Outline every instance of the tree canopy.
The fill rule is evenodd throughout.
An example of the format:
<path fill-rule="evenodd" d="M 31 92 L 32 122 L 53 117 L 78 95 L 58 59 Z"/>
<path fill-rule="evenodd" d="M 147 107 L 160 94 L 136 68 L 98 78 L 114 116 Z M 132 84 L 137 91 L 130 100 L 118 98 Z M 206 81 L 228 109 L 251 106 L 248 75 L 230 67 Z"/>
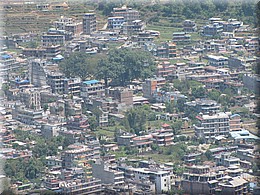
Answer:
<path fill-rule="evenodd" d="M 105 58 L 99 60 L 98 65 L 97 78 L 105 80 L 105 84 L 108 85 L 108 80 L 111 80 L 113 85 L 121 85 L 123 86 L 127 84 L 131 81 L 135 79 L 144 79 L 150 76 L 152 76 L 155 70 L 155 66 L 154 59 L 150 53 L 145 51 L 139 50 L 134 50 L 127 48 L 123 48 L 121 49 L 115 49 L 111 50 Z"/>

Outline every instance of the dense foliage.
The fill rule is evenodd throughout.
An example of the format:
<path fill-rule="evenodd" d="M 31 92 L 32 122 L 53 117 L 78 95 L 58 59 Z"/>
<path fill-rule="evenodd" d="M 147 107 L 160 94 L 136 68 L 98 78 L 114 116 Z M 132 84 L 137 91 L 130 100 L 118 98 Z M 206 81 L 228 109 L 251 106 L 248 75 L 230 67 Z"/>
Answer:
<path fill-rule="evenodd" d="M 140 13 L 149 23 L 158 22 L 161 17 L 166 17 L 175 21 L 180 22 L 184 19 L 207 19 L 210 17 L 219 16 L 224 18 L 222 19 L 236 18 L 248 24 L 252 24 L 256 25 L 256 13 L 255 15 L 257 1 L 255 0 L 198 0 L 176 0 L 172 1 L 169 1 L 166 3 L 157 2 L 159 3 L 146 3 L 142 1 L 133 1 L 128 3 L 128 6 L 136 9 L 140 11 Z M 107 16 L 111 15 L 112 7 L 118 6 L 122 6 L 123 2 L 121 1 L 113 1 L 108 3 L 104 1 L 100 1 L 97 7 L 98 10 L 102 11 L 103 14 Z"/>
<path fill-rule="evenodd" d="M 114 49 L 109 52 L 108 55 L 99 61 L 98 66 L 97 77 L 100 79 L 104 79 L 106 85 L 108 85 L 108 81 L 111 80 L 114 85 L 120 85 L 124 86 L 134 79 L 144 79 L 150 76 L 152 76 L 155 70 L 155 64 L 152 55 L 148 52 L 140 50 L 134 50 L 127 48 L 123 48 L 121 49 Z"/>

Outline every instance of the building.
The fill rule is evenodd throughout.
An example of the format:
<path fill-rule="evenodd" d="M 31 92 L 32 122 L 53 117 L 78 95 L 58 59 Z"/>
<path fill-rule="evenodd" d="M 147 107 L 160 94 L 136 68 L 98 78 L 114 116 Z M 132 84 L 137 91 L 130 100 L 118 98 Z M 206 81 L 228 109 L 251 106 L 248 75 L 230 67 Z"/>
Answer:
<path fill-rule="evenodd" d="M 86 145 L 80 144 L 73 144 L 75 145 L 70 145 L 69 149 L 68 149 L 63 152 L 61 157 L 62 161 L 62 166 L 65 167 L 72 167 L 77 163 L 74 161 L 78 160 L 82 160 L 87 162 L 91 160 L 99 159 L 100 157 L 100 147 L 96 146 L 92 147 Z"/>
<path fill-rule="evenodd" d="M 196 117 L 198 120 L 198 124 L 196 125 L 194 125 L 195 130 L 195 134 L 200 138 L 203 138 L 205 142 L 210 141 L 214 141 L 214 139 L 218 136 L 228 137 L 230 130 L 229 120 L 229 116 L 225 113 L 221 112 L 220 113 L 208 115 L 201 115 Z"/>
<path fill-rule="evenodd" d="M 231 133 L 233 131 L 240 131 L 242 129 L 241 116 L 237 114 L 234 114 L 230 116 L 230 122 L 229 120 L 230 125 L 230 129 Z"/>
<path fill-rule="evenodd" d="M 165 171 L 160 169 L 146 168 L 133 168 L 132 171 L 134 175 L 134 180 L 138 181 L 142 181 L 142 179 L 147 179 L 147 178 L 153 183 L 155 183 L 155 189 L 156 193 L 162 193 L 162 191 L 166 192 L 171 190 L 172 183 L 172 179 L 173 175 L 170 171 Z"/>
<path fill-rule="evenodd" d="M 173 133 L 171 132 L 172 130 L 169 131 L 165 130 L 161 130 L 157 132 L 152 134 L 153 138 L 152 137 L 153 142 L 159 146 L 166 146 L 173 145 L 173 141 L 174 137 Z"/>
<path fill-rule="evenodd" d="M 185 20 L 183 23 L 183 31 L 186 32 L 195 32 L 197 29 L 196 23 L 193 21 L 189 20 Z"/>
<path fill-rule="evenodd" d="M 24 103 L 27 108 L 30 108 L 36 110 L 40 110 L 41 108 L 41 100 L 40 93 L 39 89 L 35 88 L 26 88 L 19 92 L 19 100 L 23 103 Z"/>
<path fill-rule="evenodd" d="M 198 113 L 200 113 L 200 112 L 204 114 L 210 114 L 219 112 L 220 108 L 220 106 L 216 101 L 212 100 L 205 99 L 201 99 L 199 100 L 198 100 L 190 102 L 186 102 L 185 105 L 191 108 Z"/>
<path fill-rule="evenodd" d="M 191 40 L 191 35 L 190 35 L 185 32 L 175 32 L 173 33 L 173 37 L 172 41 L 176 43 L 181 42 L 190 42 Z"/>
<path fill-rule="evenodd" d="M 12 110 L 12 115 L 13 119 L 15 119 L 26 124 L 32 124 L 30 125 L 36 124 L 36 120 L 41 119 L 42 119 L 43 115 L 42 116 L 43 111 L 41 110 L 35 110 L 27 108 L 24 106 L 19 105 L 15 105 L 15 106 Z"/>
<path fill-rule="evenodd" d="M 97 30 L 96 21 L 96 14 L 94 13 L 86 13 L 85 15 L 84 13 L 83 20 L 83 33 L 89 35 L 96 31 Z"/>
<path fill-rule="evenodd" d="M 118 30 L 120 31 L 122 27 L 122 25 L 125 21 L 124 17 L 120 16 L 116 16 L 118 17 L 108 17 L 108 23 L 107 28 L 111 30 Z"/>
<path fill-rule="evenodd" d="M 92 171 L 93 177 L 100 179 L 101 179 L 101 183 L 104 184 L 119 185 L 123 185 L 124 183 L 124 172 L 113 169 L 110 165 L 100 160 L 99 160 L 92 164 Z"/>
<path fill-rule="evenodd" d="M 43 124 L 41 127 L 41 132 L 42 136 L 48 139 L 49 138 L 55 137 L 59 135 L 60 126 L 59 128 L 59 126 L 55 124 L 56 125 L 52 124 Z"/>
<path fill-rule="evenodd" d="M 159 88 L 163 86 L 166 82 L 165 78 L 159 77 L 156 78 L 146 79 L 142 86 L 143 96 L 146 98 L 152 98 L 153 93 L 156 92 L 157 88 Z"/>
<path fill-rule="evenodd" d="M 211 25 L 207 25 L 203 27 L 203 35 L 206 36 L 216 36 L 220 35 L 223 31 L 223 25 L 222 25 L 218 23 L 215 23 Z"/>
<path fill-rule="evenodd" d="M 184 173 L 183 174 L 183 178 L 181 181 L 181 186 L 186 194 L 214 194 L 215 191 L 218 186 L 218 179 L 222 177 L 223 177 L 223 173 L 214 171 L 215 170 L 211 170 L 209 166 L 197 166 L 193 165 L 193 166 L 188 167 L 188 171 Z"/>
<path fill-rule="evenodd" d="M 123 6 L 120 8 L 113 8 L 112 15 L 115 17 L 123 17 L 126 22 L 130 22 L 135 20 L 139 20 L 140 14 L 139 16 L 139 11 L 135 10 L 131 9 L 133 8 L 128 8 L 127 6 Z"/>
<path fill-rule="evenodd" d="M 231 156 L 231 153 L 222 153 L 219 155 L 217 155 L 213 158 L 215 158 L 215 163 L 216 161 L 217 166 L 223 166 L 227 167 L 234 166 L 240 166 L 240 159 L 236 157 Z"/>
<path fill-rule="evenodd" d="M 85 98 L 89 98 L 91 96 L 101 96 L 105 93 L 104 84 L 97 80 L 89 80 L 87 81 L 83 81 L 81 85 L 81 94 L 80 92 L 81 97 Z"/>
<path fill-rule="evenodd" d="M 4 53 L 1 52 L 0 67 L 0 78 L 4 80 L 8 80 L 9 78 L 9 74 L 10 76 L 11 71 L 18 69 L 20 67 L 20 63 L 16 61 L 16 59 L 12 56 L 8 54 Z"/>
<path fill-rule="evenodd" d="M 207 57 L 208 61 L 208 63 L 210 66 L 219 67 L 223 67 L 228 66 L 228 58 L 223 56 L 208 55 Z"/>
<path fill-rule="evenodd" d="M 232 177 L 218 184 L 221 192 L 221 194 L 241 194 L 245 195 L 249 193 L 248 188 L 249 182 L 244 179 L 241 177 Z"/>
<path fill-rule="evenodd" d="M 47 75 L 47 84 L 51 87 L 52 93 L 63 94 L 64 92 L 64 75 L 62 73 L 56 72 L 49 72 Z"/>
<path fill-rule="evenodd" d="M 57 34 L 53 35 L 55 34 L 45 34 L 41 36 L 41 42 L 43 47 L 59 45 L 64 45 L 65 41 L 65 35 Z"/>

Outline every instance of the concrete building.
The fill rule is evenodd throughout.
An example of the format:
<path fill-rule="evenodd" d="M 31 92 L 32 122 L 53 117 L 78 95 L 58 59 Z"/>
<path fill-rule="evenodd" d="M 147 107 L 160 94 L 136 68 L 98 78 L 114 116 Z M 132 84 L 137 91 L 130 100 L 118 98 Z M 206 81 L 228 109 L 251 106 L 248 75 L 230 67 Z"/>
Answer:
<path fill-rule="evenodd" d="M 203 27 L 203 35 L 206 36 L 215 36 L 220 35 L 223 31 L 223 25 L 222 25 L 218 23 L 215 23 L 211 25 L 207 25 Z"/>
<path fill-rule="evenodd" d="M 57 34 L 58 35 L 48 34 L 44 34 L 43 36 L 42 34 L 41 41 L 43 47 L 59 45 L 64 45 L 65 41 L 65 35 Z"/>
<path fill-rule="evenodd" d="M 42 116 L 43 111 L 41 110 L 36 110 L 38 111 L 31 109 L 27 108 L 24 106 L 19 105 L 15 105 L 15 106 L 12 110 L 12 115 L 13 119 L 15 119 L 26 124 L 32 124 L 30 125 L 36 124 L 36 120 L 41 119 L 42 119 L 43 115 Z"/>
<path fill-rule="evenodd" d="M 83 33 L 89 35 L 96 31 L 97 30 L 96 21 L 96 14 L 94 13 L 86 13 L 85 15 L 84 13 L 83 20 Z"/>
<path fill-rule="evenodd" d="M 62 161 L 62 166 L 65 167 L 73 167 L 75 163 L 75 160 L 81 160 L 88 161 L 98 159 L 100 158 L 100 153 L 99 151 L 100 147 L 94 147 L 92 148 L 86 145 L 79 144 L 75 144 L 70 146 L 68 150 L 66 150 L 63 152 L 61 157 Z"/>
<path fill-rule="evenodd" d="M 249 182 L 244 179 L 241 177 L 235 177 L 228 179 L 218 184 L 221 192 L 221 194 L 240 194 L 245 195 L 249 193 L 248 188 Z"/>
<path fill-rule="evenodd" d="M 41 127 L 41 132 L 42 136 L 48 139 L 49 138 L 55 137 L 59 135 L 59 133 L 60 127 L 58 125 L 50 124 L 43 124 Z"/>
<path fill-rule="evenodd" d="M 120 8 L 113 8 L 112 15 L 115 17 L 124 17 L 124 19 L 126 22 L 130 22 L 135 20 L 139 20 L 140 14 L 139 16 L 139 11 L 135 10 L 131 9 L 133 8 L 128 8 L 127 6 L 123 6 Z"/>
<path fill-rule="evenodd" d="M 205 142 L 206 141 L 214 141 L 214 139 L 218 136 L 228 137 L 230 130 L 229 120 L 229 116 L 225 113 L 221 112 L 220 113 L 209 115 L 201 115 L 196 117 L 198 120 L 198 124 L 196 125 L 194 125 L 196 135 L 200 138 L 203 138 Z"/>
<path fill-rule="evenodd" d="M 188 172 L 183 173 L 183 178 L 181 181 L 181 186 L 183 189 L 185 193 L 192 194 L 214 194 L 216 189 L 218 185 L 218 179 L 222 177 L 223 177 L 223 173 L 211 170 L 209 166 L 198 166 L 192 165 L 194 166 L 188 167 Z"/>
<path fill-rule="evenodd" d="M 27 108 L 30 108 L 36 110 L 40 110 L 41 108 L 41 98 L 39 89 L 35 88 L 26 88 L 28 89 L 24 89 L 20 92 L 19 93 L 19 100 L 23 103 L 24 103 Z"/>
<path fill-rule="evenodd" d="M 15 60 L 15 58 L 8 54 L 4 53 L 1 52 L 0 67 L 0 78 L 7 81 L 9 78 L 9 74 L 10 76 L 11 71 L 16 70 L 18 67 L 19 69 L 20 63 Z"/>
<path fill-rule="evenodd" d="M 234 114 L 230 116 L 230 122 L 229 120 L 230 125 L 230 129 L 231 133 L 233 131 L 240 131 L 242 129 L 241 116 L 237 114 Z"/>
<path fill-rule="evenodd" d="M 32 84 L 36 87 L 48 86 L 47 85 L 47 78 L 44 70 L 44 66 L 46 66 L 46 61 L 45 61 L 38 59 L 34 59 L 36 60 L 32 60 L 29 65 L 29 73 L 30 77 L 29 79 L 31 84 Z"/>
<path fill-rule="evenodd" d="M 81 94 L 80 92 L 81 97 L 85 98 L 89 98 L 91 96 L 100 96 L 104 95 L 105 91 L 104 86 L 104 84 L 97 80 L 89 80 L 87 81 L 83 81 L 81 85 Z"/>
<path fill-rule="evenodd" d="M 185 20 L 183 23 L 183 28 L 184 32 L 195 32 L 197 29 L 197 27 L 195 22 L 191 20 Z"/>
<path fill-rule="evenodd" d="M 60 94 L 64 94 L 64 75 L 62 73 L 58 72 L 49 72 L 47 75 L 47 84 L 51 87 L 52 93 Z"/>
<path fill-rule="evenodd" d="M 223 56 L 208 55 L 207 57 L 209 65 L 212 66 L 218 67 L 219 68 L 221 67 L 228 66 L 228 58 L 227 58 Z"/>
<path fill-rule="evenodd" d="M 106 162 L 100 161 L 96 161 L 96 163 L 93 163 L 92 166 L 92 171 L 93 177 L 100 179 L 101 179 L 101 183 L 105 184 L 122 185 L 124 184 L 124 172 L 113 169 L 112 168 L 110 165 L 105 163 Z"/>
<path fill-rule="evenodd" d="M 156 78 L 146 79 L 142 86 L 143 94 L 144 97 L 147 98 L 152 98 L 153 93 L 157 90 L 155 89 L 162 87 L 166 82 L 165 78 L 158 77 Z"/>
<path fill-rule="evenodd" d="M 191 35 L 190 35 L 185 32 L 174 32 L 173 35 L 172 41 L 176 43 L 181 42 L 190 42 L 191 40 Z"/>
<path fill-rule="evenodd" d="M 152 137 L 153 142 L 159 146 L 166 146 L 173 145 L 173 141 L 174 137 L 173 133 L 170 132 L 166 130 L 161 130 L 155 133 L 152 133 L 153 139 Z"/>
<path fill-rule="evenodd" d="M 120 31 L 122 27 L 122 25 L 125 21 L 124 17 L 122 16 L 118 16 L 116 17 L 109 17 L 108 19 L 108 23 L 107 28 L 111 30 L 118 30 Z"/>
<path fill-rule="evenodd" d="M 221 153 L 220 155 L 216 155 L 215 157 L 215 161 L 218 167 L 219 166 L 223 166 L 227 167 L 234 166 L 239 166 L 240 164 L 240 159 L 236 157 L 231 156 L 231 153 Z"/>
<path fill-rule="evenodd" d="M 148 179 L 153 183 L 155 183 L 155 189 L 156 193 L 162 193 L 162 191 L 166 191 L 166 192 L 171 190 L 172 180 L 173 175 L 170 171 L 166 171 L 158 169 L 154 169 L 150 168 L 151 169 L 145 168 L 134 168 L 132 169 L 134 176 L 134 180 L 139 181 L 146 178 L 150 178 Z"/>
<path fill-rule="evenodd" d="M 220 108 L 220 106 L 216 101 L 212 100 L 205 99 L 202 99 L 198 100 L 190 102 L 186 102 L 185 105 L 189 107 L 193 110 L 197 112 L 197 113 L 210 114 L 219 112 Z"/>

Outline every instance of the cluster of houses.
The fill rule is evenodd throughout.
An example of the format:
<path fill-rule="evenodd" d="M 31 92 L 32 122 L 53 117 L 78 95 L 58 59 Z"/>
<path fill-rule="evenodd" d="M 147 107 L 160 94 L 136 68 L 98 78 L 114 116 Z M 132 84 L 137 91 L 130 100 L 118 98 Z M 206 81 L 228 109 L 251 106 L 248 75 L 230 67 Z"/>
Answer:
<path fill-rule="evenodd" d="M 42 178 L 42 188 L 63 194 L 116 194 L 131 193 L 136 195 L 143 194 L 160 194 L 181 188 L 187 194 L 248 194 L 255 186 L 255 176 L 251 173 L 257 158 L 257 150 L 254 144 L 259 138 L 244 127 L 240 114 L 229 112 L 223 112 L 222 105 L 211 99 L 199 98 L 188 101 L 188 97 L 177 90 L 168 90 L 163 88 L 174 79 L 185 80 L 194 80 L 200 82 L 207 91 L 216 89 L 222 92 L 230 88 L 237 91 L 238 96 L 234 96 L 235 105 L 251 107 L 250 111 L 255 112 L 255 96 L 242 94 L 242 90 L 246 88 L 258 95 L 259 76 L 252 74 L 258 59 L 253 55 L 258 49 L 258 38 L 248 32 L 252 28 L 235 19 L 224 21 L 220 18 L 209 18 L 209 24 L 203 27 L 202 36 L 213 37 L 204 41 L 193 41 L 191 34 L 200 32 L 198 27 L 194 21 L 188 20 L 183 21 L 183 32 L 173 32 L 171 41 L 160 43 L 153 42 L 160 36 L 160 31 L 145 30 L 145 22 L 141 20 L 139 11 L 125 6 L 113 9 L 103 29 L 97 28 L 97 17 L 94 11 L 84 14 L 81 21 L 73 18 L 62 16 L 53 23 L 51 28 L 40 36 L 41 46 L 37 48 L 21 48 L 18 43 L 34 41 L 36 36 L 32 33 L 9 36 L 3 40 L 7 47 L 0 48 L 0 75 L 4 95 L 1 99 L 0 117 L 3 122 L 1 133 L 3 145 L 1 152 L 5 159 L 27 159 L 33 156 L 31 149 L 36 143 L 30 140 L 17 140 L 13 131 L 19 129 L 40 135 L 47 139 L 60 135 L 68 138 L 70 144 L 66 150 L 60 149 L 59 155 L 46 157 L 46 172 Z M 110 43 L 118 43 L 120 49 L 124 47 L 149 51 L 155 56 L 157 65 L 155 75 L 142 81 L 136 81 L 126 87 L 105 87 L 104 81 L 93 79 L 67 78 L 59 69 L 58 64 L 76 50 L 94 55 L 109 50 Z M 149 160 L 132 159 L 125 157 L 118 159 L 113 154 L 106 154 L 111 151 L 115 152 L 124 147 L 137 150 L 137 154 L 146 154 L 152 151 L 153 147 L 169 147 L 176 144 L 176 136 L 167 121 L 188 120 L 185 113 L 167 113 L 165 104 L 173 102 L 175 105 L 179 99 L 184 100 L 184 108 L 196 112 L 196 121 L 191 128 L 194 132 L 196 137 L 204 143 L 220 143 L 226 145 L 209 149 L 213 159 L 198 165 L 199 158 L 207 151 L 196 145 L 196 153 L 186 153 L 183 158 L 184 173 L 180 177 L 173 169 L 173 163 L 160 163 Z M 122 121 L 126 110 L 148 104 L 152 111 L 156 113 L 156 119 L 165 120 L 161 127 L 150 129 L 140 135 L 119 130 L 115 136 L 115 141 L 101 144 L 99 139 L 93 135 L 89 119 L 93 116 L 97 118 L 97 126 L 108 127 L 111 121 Z M 26 184 L 16 181 L 13 186 L 19 193 L 34 187 L 32 183 Z M 51 9 L 69 9 L 68 5 L 64 3 L 52 7 Z M 36 6 L 38 10 L 50 10 L 50 4 Z M 22 49 L 21 55 L 8 51 L 13 47 Z M 180 45 L 184 45 L 180 50 L 176 47 Z"/>

